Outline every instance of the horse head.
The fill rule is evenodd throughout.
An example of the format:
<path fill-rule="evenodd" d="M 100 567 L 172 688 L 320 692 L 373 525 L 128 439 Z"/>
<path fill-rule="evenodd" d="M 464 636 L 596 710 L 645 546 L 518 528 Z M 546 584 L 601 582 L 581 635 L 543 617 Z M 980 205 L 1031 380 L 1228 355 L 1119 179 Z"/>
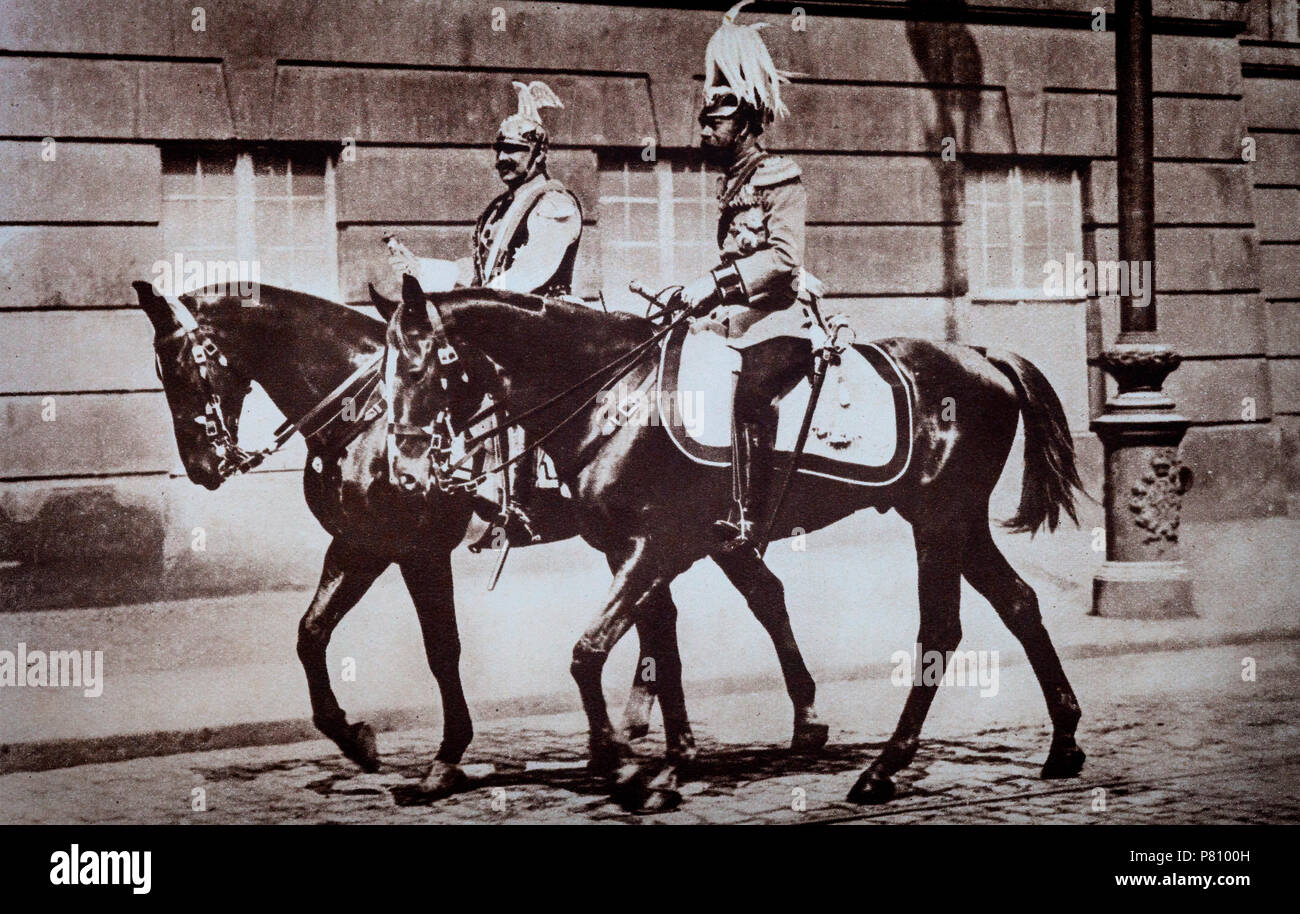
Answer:
<path fill-rule="evenodd" d="M 452 345 L 436 303 L 430 301 L 414 276 L 404 276 L 402 301 L 391 313 L 387 329 L 384 362 L 384 379 L 388 412 L 388 459 L 390 480 L 404 490 L 426 492 L 432 487 L 433 460 L 445 459 L 455 434 L 466 431 L 466 420 L 480 408 L 487 394 L 500 395 L 500 385 L 490 362 L 479 351 Z"/>
<path fill-rule="evenodd" d="M 189 480 L 214 491 L 229 475 L 230 464 L 240 453 L 237 446 L 239 417 L 251 383 L 228 364 L 209 331 L 197 320 L 198 302 L 191 296 L 172 297 L 158 294 L 149 282 L 133 282 L 140 306 L 153 325 L 156 369 L 166 395 L 178 448 Z"/>

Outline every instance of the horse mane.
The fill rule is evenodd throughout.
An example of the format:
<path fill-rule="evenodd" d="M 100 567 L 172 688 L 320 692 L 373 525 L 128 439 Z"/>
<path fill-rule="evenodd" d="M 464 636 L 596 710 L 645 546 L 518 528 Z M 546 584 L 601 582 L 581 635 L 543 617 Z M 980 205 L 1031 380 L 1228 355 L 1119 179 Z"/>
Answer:
<path fill-rule="evenodd" d="M 557 319 L 588 338 L 601 341 L 612 346 L 630 348 L 649 337 L 653 331 L 653 324 L 645 318 L 626 312 L 608 312 L 565 299 L 495 289 L 470 287 L 426 294 L 430 303 L 448 308 L 453 315 L 460 311 L 473 311 L 475 307 L 485 305 L 493 308 L 503 306 L 519 310 L 540 319 Z"/>
<path fill-rule="evenodd" d="M 334 328 L 336 332 L 359 337 L 379 335 L 382 339 L 383 323 L 377 318 L 341 303 L 301 291 L 260 283 L 257 286 L 257 299 L 261 307 L 270 307 L 301 313 L 320 325 Z M 195 317 L 199 317 L 235 307 L 247 308 L 249 300 L 226 293 L 224 286 L 216 285 L 197 289 L 187 294 L 196 301 Z"/>

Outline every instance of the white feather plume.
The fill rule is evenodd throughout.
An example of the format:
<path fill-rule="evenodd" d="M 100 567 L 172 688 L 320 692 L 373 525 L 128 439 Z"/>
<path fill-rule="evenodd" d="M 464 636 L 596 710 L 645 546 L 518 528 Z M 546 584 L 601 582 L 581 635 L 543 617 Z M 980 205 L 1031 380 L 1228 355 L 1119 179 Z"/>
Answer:
<path fill-rule="evenodd" d="M 540 108 L 553 107 L 563 109 L 564 105 L 547 84 L 539 79 L 528 83 L 513 80 L 512 84 L 518 93 L 518 115 L 529 119 L 537 123 L 541 123 Z"/>
<path fill-rule="evenodd" d="M 745 26 L 738 25 L 735 21 L 740 10 L 753 0 L 742 0 L 724 14 L 723 22 L 710 39 L 706 47 L 705 70 L 705 95 L 710 98 L 718 85 L 725 85 L 740 98 L 767 116 L 786 116 L 787 110 L 780 96 L 780 84 L 788 82 L 791 74 L 776 67 L 759 33 L 766 23 L 757 23 Z"/>

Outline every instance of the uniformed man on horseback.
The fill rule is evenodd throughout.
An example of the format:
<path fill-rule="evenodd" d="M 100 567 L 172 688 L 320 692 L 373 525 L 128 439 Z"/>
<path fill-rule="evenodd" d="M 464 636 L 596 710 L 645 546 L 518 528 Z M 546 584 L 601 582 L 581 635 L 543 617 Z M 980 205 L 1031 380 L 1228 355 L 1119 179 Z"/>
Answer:
<path fill-rule="evenodd" d="M 741 361 L 733 402 L 733 505 L 729 517 L 714 524 L 726 551 L 757 549 L 764 515 L 777 422 L 776 400 L 786 391 L 772 387 L 771 377 L 747 347 L 754 341 L 789 334 L 800 336 L 816 314 L 802 267 L 805 236 L 806 196 L 799 167 L 789 159 L 766 152 L 758 143 L 764 127 L 787 112 L 778 91 L 788 75 L 776 68 L 757 30 L 760 26 L 738 26 L 734 19 L 747 0 L 730 9 L 706 48 L 704 105 L 699 117 L 701 144 L 705 155 L 725 169 L 721 183 L 718 234 L 721 264 L 707 274 L 687 284 L 677 296 L 680 306 L 700 314 L 714 308 L 710 318 L 740 352 Z"/>
<path fill-rule="evenodd" d="M 393 245 L 389 261 L 395 272 L 416 275 L 426 290 L 447 289 L 453 284 L 553 296 L 571 295 L 573 274 L 582 228 L 582 208 L 576 196 L 547 172 L 548 135 L 540 115 L 541 108 L 564 106 L 545 82 L 513 83 L 518 93 L 518 111 L 502 120 L 493 147 L 496 171 L 507 188 L 484 209 L 475 226 L 473 257 L 454 262 L 415 257 L 401 245 Z M 530 457 L 513 464 L 509 501 L 500 519 L 512 543 L 526 544 L 536 537 L 528 505 L 537 495 L 537 459 Z M 528 446 L 522 439 L 514 443 L 520 448 Z M 494 536 L 489 529 L 485 541 Z"/>

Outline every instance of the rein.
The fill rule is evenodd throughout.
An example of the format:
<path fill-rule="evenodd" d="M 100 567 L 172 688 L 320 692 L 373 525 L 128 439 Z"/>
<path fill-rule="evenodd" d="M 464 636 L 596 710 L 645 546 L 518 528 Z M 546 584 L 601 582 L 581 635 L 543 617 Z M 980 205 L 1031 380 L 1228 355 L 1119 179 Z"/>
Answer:
<path fill-rule="evenodd" d="M 469 491 L 475 489 L 493 473 L 501 473 L 514 464 L 526 458 L 573 420 L 583 413 L 600 394 L 599 388 L 582 400 L 575 409 L 515 455 L 462 481 L 453 483 L 452 477 L 465 470 L 476 457 L 487 449 L 491 440 L 565 400 L 588 385 L 603 380 L 607 384 L 618 381 L 632 371 L 641 361 L 643 356 L 681 323 L 691 316 L 688 312 L 683 312 L 647 339 L 543 402 L 466 441 L 464 455 L 454 463 L 439 461 L 434 455 L 434 448 L 431 444 L 430 456 L 435 478 L 440 488 L 446 491 L 459 487 Z M 467 428 L 501 409 L 501 405 L 493 403 L 462 424 Z M 453 431 L 444 411 L 435 422 L 445 422 L 449 431 Z M 420 429 L 420 433 L 433 434 L 427 429 Z M 445 452 L 447 448 L 437 448 Z"/>

